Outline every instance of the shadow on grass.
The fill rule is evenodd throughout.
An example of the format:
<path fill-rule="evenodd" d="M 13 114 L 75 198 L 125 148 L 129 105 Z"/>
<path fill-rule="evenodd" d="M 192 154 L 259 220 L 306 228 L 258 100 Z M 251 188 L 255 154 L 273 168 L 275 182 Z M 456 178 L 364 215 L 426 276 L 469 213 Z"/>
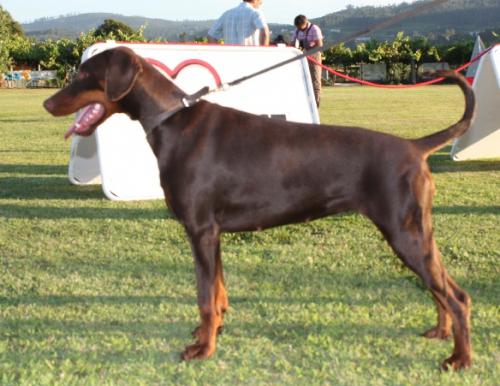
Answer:
<path fill-rule="evenodd" d="M 2 217 L 12 219 L 24 219 L 28 218 L 49 219 L 125 219 L 133 220 L 144 219 L 169 219 L 174 217 L 166 207 L 159 209 L 112 208 L 94 207 L 58 207 L 30 206 L 11 204 L 0 204 L 0 213 Z M 500 215 L 500 206 L 490 205 L 492 206 L 437 206 L 433 208 L 433 213 L 437 215 L 461 215 L 465 214 L 482 215 Z M 85 199 L 103 198 L 100 190 L 96 191 L 86 191 Z M 58 199 L 75 199 L 74 192 L 70 193 L 60 194 Z M 25 198 L 29 197 L 29 192 L 26 192 Z M 0 191 L 0 197 L 2 197 L 1 190 Z"/>
<path fill-rule="evenodd" d="M 75 186 L 70 183 L 67 177 L 61 177 L 49 176 L 47 177 L 10 177 L 0 178 L 0 198 L 22 199 L 56 200 L 99 199 L 104 197 L 100 185 Z"/>
<path fill-rule="evenodd" d="M 431 303 L 430 296 L 414 275 L 402 275 L 398 278 L 390 277 L 379 278 L 373 277 L 367 278 L 366 275 L 348 274 L 341 272 L 326 273 L 313 268 L 309 270 L 303 270 L 298 276 L 291 267 L 281 267 L 278 275 L 274 269 L 259 271 L 239 267 L 238 274 L 250 279 L 257 279 L 270 283 L 277 281 L 281 278 L 290 282 L 286 284 L 276 285 L 276 290 L 280 291 L 280 286 L 286 286 L 301 285 L 300 280 L 309 293 L 305 294 L 298 293 L 283 295 L 278 293 L 274 296 L 264 295 L 257 292 L 250 295 L 231 295 L 231 283 L 227 284 L 230 304 L 235 310 L 244 308 L 257 310 L 263 307 L 272 309 L 275 305 L 280 311 L 284 306 L 301 306 L 311 304 L 319 306 L 331 304 L 341 304 L 349 306 L 370 307 L 374 305 L 373 296 L 368 295 L 375 287 L 379 291 L 392 293 L 396 296 L 396 300 L 400 301 L 395 289 L 398 283 L 402 284 L 409 280 L 414 284 L 409 291 L 413 296 L 404 296 L 404 301 L 418 301 Z M 35 292 L 17 292 L 11 296 L 0 296 L 0 306 L 19 306 L 30 305 L 42 307 L 64 307 L 68 305 L 85 305 L 122 306 L 146 304 L 151 305 L 158 305 L 162 303 L 185 305 L 196 307 L 196 291 L 193 286 L 190 296 L 132 295 L 40 295 Z M 154 275 L 165 276 L 165 281 L 170 276 L 195 279 L 195 270 L 190 264 L 168 263 L 163 264 L 147 262 L 136 264 L 131 263 L 111 264 L 102 264 L 97 267 L 97 263 L 89 263 L 96 271 L 88 272 L 82 269 L 83 265 L 79 264 L 79 271 L 82 277 L 88 278 L 105 275 L 116 275 L 119 269 L 129 272 L 142 273 L 147 277 Z M 332 293 L 319 295 L 314 293 L 315 282 L 330 283 Z M 44 269 L 53 273 L 59 268 L 52 266 L 48 266 Z M 175 281 L 170 285 L 183 286 Z M 366 291 L 367 296 L 358 296 Z M 189 261 L 188 253 L 185 261 Z M 137 280 L 143 280 L 138 275 Z"/>
<path fill-rule="evenodd" d="M 0 198 L 23 199 L 55 200 L 100 199 L 104 197 L 102 190 L 100 185 L 95 185 L 75 186 L 70 183 L 67 176 L 68 168 L 66 165 L 30 165 L 8 164 L 0 164 L 0 172 L 9 175 L 0 179 Z M 12 176 L 17 174 L 22 176 Z"/>
<path fill-rule="evenodd" d="M 0 173 L 22 174 L 33 175 L 66 175 L 68 171 L 68 165 L 31 165 L 9 164 L 0 164 Z"/>
<path fill-rule="evenodd" d="M 149 338 L 153 337 L 164 336 L 168 339 L 184 338 L 178 334 L 184 330 L 187 342 L 192 339 L 190 335 L 195 322 L 173 322 L 129 321 L 125 322 L 117 320 L 88 322 L 84 321 L 63 321 L 46 318 L 21 319 L 23 320 L 11 319 L 0 322 L 0 329 L 5 332 L 16 330 L 21 335 L 38 335 L 39 339 L 45 336 L 50 336 L 57 332 L 72 336 L 86 336 L 97 335 L 101 333 L 128 333 L 132 336 L 142 335 Z M 267 337 L 276 342 L 283 341 L 296 342 L 306 337 L 311 333 L 327 333 L 335 338 L 341 338 L 346 336 L 347 330 L 363 336 L 367 335 L 382 336 L 389 338 L 397 336 L 415 335 L 415 330 L 409 327 L 400 327 L 396 329 L 391 326 L 364 323 L 344 325 L 336 321 L 334 317 L 329 317 L 316 323 L 279 322 L 271 323 L 260 323 L 239 321 L 234 323 L 234 330 L 241 330 L 245 333 L 245 337 Z M 226 325 L 223 332 L 231 332 L 230 327 Z"/>
<path fill-rule="evenodd" d="M 433 214 L 440 214 L 459 215 L 464 214 L 485 215 L 489 215 L 491 214 L 496 215 L 500 215 L 500 206 L 492 205 L 490 206 L 437 206 L 432 209 Z"/>
<path fill-rule="evenodd" d="M 451 147 L 449 147 L 429 157 L 429 163 L 432 173 L 471 172 L 500 171 L 500 160 L 488 160 L 466 161 L 462 161 L 458 162 L 451 159 L 450 154 Z"/>
<path fill-rule="evenodd" d="M 132 295 L 128 296 L 108 296 L 60 295 L 38 296 L 34 295 L 30 296 L 10 297 L 0 297 L 0 304 L 11 306 L 27 305 L 46 306 L 63 306 L 75 304 L 84 305 L 96 304 L 107 305 L 134 305 L 145 304 L 158 305 L 162 303 L 190 305 L 195 305 L 196 299 L 193 291 L 193 297 L 180 297 L 172 298 L 161 296 L 136 296 Z"/>
<path fill-rule="evenodd" d="M 26 124 L 33 123 L 40 124 L 41 120 L 39 116 L 36 116 L 32 118 L 27 118 L 26 116 L 22 116 L 18 118 L 0 118 L 0 123 L 11 123 Z"/>
<path fill-rule="evenodd" d="M 305 283 L 296 283 L 307 288 L 307 294 L 292 294 L 271 296 L 255 294 L 251 295 L 231 295 L 231 283 L 227 287 L 231 309 L 251 308 L 256 310 L 263 307 L 271 309 L 270 316 L 272 316 L 272 308 L 276 305 L 280 311 L 283 306 L 297 306 L 312 305 L 319 306 L 331 304 L 344 305 L 350 307 L 366 307 L 370 308 L 377 304 L 383 304 L 387 300 L 386 296 L 390 295 L 393 303 L 411 304 L 416 303 L 427 304 L 433 309 L 433 303 L 430 292 L 423 284 L 420 278 L 408 272 L 397 276 L 388 276 L 383 278 L 369 277 L 359 274 L 347 274 L 343 271 L 331 273 L 322 273 L 312 267 L 310 272 L 303 272 L 299 275 Z M 158 305 L 163 303 L 185 305 L 196 307 L 196 292 L 193 287 L 191 296 L 177 296 L 173 297 L 157 295 L 39 295 L 35 293 L 29 293 L 10 296 L 0 296 L 0 305 L 7 306 L 16 306 L 25 305 L 61 307 L 74 304 L 85 305 L 138 305 L 143 304 Z M 486 298 L 484 294 L 495 294 L 498 290 L 498 284 L 485 280 L 471 279 L 467 281 L 461 280 L 459 285 L 468 292 L 473 298 L 475 306 L 484 305 L 496 305 Z M 154 264 L 148 262 L 142 271 L 146 274 L 152 270 L 159 276 L 164 270 L 165 280 L 172 274 L 185 277 L 192 276 L 194 281 L 195 271 L 191 264 L 179 265 L 158 264 L 156 268 Z M 332 283 L 331 294 L 327 295 L 314 295 L 314 284 L 313 279 L 321 283 Z M 277 275 L 283 278 L 290 277 L 290 282 L 297 282 L 297 276 L 288 269 L 283 269 L 282 275 Z M 258 275 L 268 283 L 278 280 L 274 274 Z M 99 267 L 100 276 L 105 271 L 116 273 L 117 268 L 112 265 L 107 267 Z M 240 270 L 240 273 L 249 278 L 255 275 L 253 270 Z M 373 293 L 374 290 L 378 291 L 376 297 Z M 182 286 L 181 284 L 175 283 L 171 285 Z M 186 262 L 190 258 L 186 254 Z"/>
<path fill-rule="evenodd" d="M 11 204 L 0 205 L 0 213 L 1 217 L 12 219 L 18 218 L 23 219 L 35 218 L 40 219 L 110 219 L 133 220 L 143 219 L 150 220 L 160 220 L 173 218 L 173 216 L 167 208 L 155 209 L 115 208 L 89 207 L 54 207 L 32 206 L 26 206 Z"/>
<path fill-rule="evenodd" d="M 0 321 L 0 329 L 3 335 L 13 335 L 38 340 L 53 336 L 78 336 L 86 338 L 102 334 L 129 334 L 132 339 L 136 338 L 147 339 L 164 337 L 167 341 L 185 337 L 186 344 L 192 340 L 190 333 L 199 321 L 198 317 L 185 316 L 186 320 L 179 322 L 151 322 L 146 315 L 143 321 L 130 320 L 124 321 L 117 316 L 117 320 L 88 321 L 62 320 L 36 317 L 17 319 L 9 319 Z M 375 322 L 344 325 L 345 315 L 338 321 L 330 315 L 326 315 L 316 322 L 306 321 L 302 323 L 296 321 L 284 322 L 269 322 L 264 318 L 261 322 L 247 321 L 238 316 L 238 311 L 233 311 L 232 322 L 225 325 L 224 332 L 237 337 L 244 333 L 245 338 L 261 338 L 265 337 L 275 343 L 289 342 L 294 344 L 298 344 L 311 334 L 323 334 L 335 339 L 342 339 L 354 333 L 359 336 L 372 335 L 379 337 L 383 336 L 389 339 L 419 335 L 420 331 L 410 327 L 397 327 L 380 325 Z M 196 308 L 195 296 L 191 298 L 141 297 L 95 297 L 91 298 L 85 297 L 46 299 L 40 303 L 34 302 L 12 304 L 1 300 L 0 304 L 11 305 L 24 304 L 50 306 L 61 306 L 77 304 L 82 307 L 81 311 L 85 313 L 86 306 L 98 304 L 117 307 L 144 304 L 155 305 L 166 304 L 174 304 L 187 305 Z M 256 299 L 252 302 L 245 302 L 248 307 L 262 304 L 261 300 Z M 281 299 L 274 304 L 290 304 L 290 299 Z M 273 319 L 272 306 L 269 317 Z M 283 312 L 282 307 L 277 313 Z"/>

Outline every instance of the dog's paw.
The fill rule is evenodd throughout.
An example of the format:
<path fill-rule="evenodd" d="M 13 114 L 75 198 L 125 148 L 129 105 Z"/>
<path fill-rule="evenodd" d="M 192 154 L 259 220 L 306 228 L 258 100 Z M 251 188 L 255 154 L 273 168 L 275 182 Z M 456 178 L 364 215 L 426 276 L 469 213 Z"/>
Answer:
<path fill-rule="evenodd" d="M 451 336 L 451 332 L 440 328 L 439 327 L 435 327 L 423 333 L 422 336 L 428 339 L 433 339 L 446 340 L 450 338 Z"/>
<path fill-rule="evenodd" d="M 187 346 L 184 351 L 181 355 L 182 360 L 205 359 L 210 357 L 215 351 L 215 347 L 205 344 L 197 343 L 192 345 Z"/>
<path fill-rule="evenodd" d="M 465 369 L 470 367 L 471 365 L 472 360 L 470 355 L 468 354 L 453 354 L 450 358 L 446 359 L 442 364 L 441 367 L 444 371 L 448 371 L 450 368 L 455 371 Z"/>

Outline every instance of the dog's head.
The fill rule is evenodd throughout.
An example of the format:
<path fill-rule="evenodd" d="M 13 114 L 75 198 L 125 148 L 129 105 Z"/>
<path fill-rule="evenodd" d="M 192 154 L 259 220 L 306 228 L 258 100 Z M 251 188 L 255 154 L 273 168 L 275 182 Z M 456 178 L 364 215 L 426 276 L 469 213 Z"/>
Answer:
<path fill-rule="evenodd" d="M 49 98 L 44 103 L 45 109 L 54 116 L 62 116 L 71 114 L 83 108 L 77 119 L 65 135 L 66 139 L 74 133 L 84 136 L 91 135 L 99 125 L 114 113 L 123 112 L 119 102 L 131 91 L 143 69 L 144 61 L 131 50 L 125 47 L 119 47 L 107 50 L 92 57 L 82 64 L 74 81 Z"/>

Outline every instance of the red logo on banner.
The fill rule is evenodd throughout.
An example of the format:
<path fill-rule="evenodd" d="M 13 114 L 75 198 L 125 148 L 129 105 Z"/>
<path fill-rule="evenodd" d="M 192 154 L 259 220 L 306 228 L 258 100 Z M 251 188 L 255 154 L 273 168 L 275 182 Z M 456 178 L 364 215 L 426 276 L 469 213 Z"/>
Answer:
<path fill-rule="evenodd" d="M 179 64 L 172 70 L 167 65 L 162 62 L 155 59 L 149 58 L 145 58 L 147 62 L 155 66 L 173 78 L 174 78 L 185 68 L 192 65 L 198 65 L 203 67 L 207 69 L 212 75 L 217 86 L 221 86 L 222 82 L 220 77 L 218 73 L 213 66 L 206 62 L 202 60 L 198 59 L 189 59 L 183 61 Z"/>

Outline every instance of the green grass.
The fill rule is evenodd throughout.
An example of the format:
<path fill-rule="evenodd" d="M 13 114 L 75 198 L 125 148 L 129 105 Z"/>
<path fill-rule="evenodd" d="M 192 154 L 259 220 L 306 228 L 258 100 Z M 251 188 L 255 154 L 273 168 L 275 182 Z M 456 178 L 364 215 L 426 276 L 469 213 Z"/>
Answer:
<path fill-rule="evenodd" d="M 208 361 L 181 362 L 179 356 L 198 320 L 192 257 L 181 226 L 171 216 L 161 200 L 141 202 L 112 202 L 105 199 L 99 186 L 70 186 L 66 176 L 70 145 L 61 138 L 72 118 L 53 119 L 40 106 L 51 90 L 0 90 L 0 358 L 0 383 L 7 385 L 127 385 L 131 384 L 242 385 L 284 384 L 339 385 L 496 385 L 500 376 L 500 309 L 499 262 L 500 252 L 499 161 L 452 163 L 445 148 L 430 159 L 437 187 L 434 214 L 435 234 L 448 270 L 473 299 L 473 329 L 474 365 L 468 372 L 440 373 L 438 364 L 451 354 L 452 342 L 427 341 L 418 335 L 434 324 L 436 316 L 431 297 L 416 277 L 393 254 L 373 225 L 359 215 L 346 215 L 254 233 L 224 235 L 222 251 L 231 306 L 215 356 Z M 437 86 L 412 90 L 385 91 L 362 87 L 324 89 L 321 114 L 323 122 L 365 126 L 413 138 L 444 128 L 462 115 L 463 97 L 455 86 Z"/>

